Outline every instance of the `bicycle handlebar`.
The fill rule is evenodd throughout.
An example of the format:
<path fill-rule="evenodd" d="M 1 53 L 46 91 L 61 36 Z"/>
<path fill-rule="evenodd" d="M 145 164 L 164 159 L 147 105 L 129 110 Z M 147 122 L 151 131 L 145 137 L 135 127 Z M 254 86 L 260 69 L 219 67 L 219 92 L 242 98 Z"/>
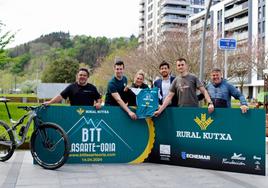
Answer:
<path fill-rule="evenodd" d="M 35 110 L 39 108 L 44 106 L 45 105 L 41 105 L 39 106 L 19 106 L 16 108 L 21 109 L 22 109 L 26 111 L 30 111 Z"/>

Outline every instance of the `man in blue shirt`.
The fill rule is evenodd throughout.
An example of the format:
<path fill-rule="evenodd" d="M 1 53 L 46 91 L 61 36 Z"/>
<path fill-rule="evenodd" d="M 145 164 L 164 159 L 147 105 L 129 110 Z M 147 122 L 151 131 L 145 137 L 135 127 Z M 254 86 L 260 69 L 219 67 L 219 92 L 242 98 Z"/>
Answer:
<path fill-rule="evenodd" d="M 124 92 L 124 90 L 127 85 L 127 79 L 124 75 L 124 62 L 122 61 L 117 61 L 114 65 L 114 77 L 109 81 L 107 89 L 105 101 L 105 105 L 112 106 L 119 106 L 121 107 L 127 112 L 131 119 L 135 120 L 137 118 L 136 114 L 129 109 L 126 103 L 127 101 L 126 96 L 126 92 Z"/>
<path fill-rule="evenodd" d="M 222 74 L 220 69 L 216 68 L 214 68 L 211 72 L 210 76 L 211 80 L 211 81 L 207 86 L 207 90 L 210 96 L 215 108 L 230 108 L 231 106 L 231 97 L 233 97 L 240 100 L 241 106 L 240 106 L 242 113 L 246 113 L 248 109 L 247 103 L 245 98 L 241 93 L 239 90 L 222 78 Z"/>

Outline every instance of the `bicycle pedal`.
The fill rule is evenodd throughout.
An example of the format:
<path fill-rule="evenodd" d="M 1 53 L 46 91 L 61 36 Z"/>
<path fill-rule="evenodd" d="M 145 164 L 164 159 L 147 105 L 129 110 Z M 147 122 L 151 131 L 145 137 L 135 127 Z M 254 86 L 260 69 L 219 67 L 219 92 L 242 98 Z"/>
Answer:
<path fill-rule="evenodd" d="M 22 126 L 20 129 L 18 136 L 19 134 L 19 136 L 23 136 L 25 130 L 25 126 Z"/>

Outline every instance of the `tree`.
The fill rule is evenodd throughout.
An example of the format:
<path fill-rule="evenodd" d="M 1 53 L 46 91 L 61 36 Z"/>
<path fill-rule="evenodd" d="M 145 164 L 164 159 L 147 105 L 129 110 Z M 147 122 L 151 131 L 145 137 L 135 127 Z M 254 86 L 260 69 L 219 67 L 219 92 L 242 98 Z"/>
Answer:
<path fill-rule="evenodd" d="M 3 68 L 5 65 L 9 60 L 8 54 L 6 50 L 3 49 L 11 42 L 11 41 L 15 36 L 15 34 L 12 34 L 11 31 L 8 31 L 3 33 L 3 29 L 1 28 L 5 25 L 0 21 L 0 68 Z"/>
<path fill-rule="evenodd" d="M 79 67 L 79 62 L 71 57 L 66 56 L 65 58 L 64 56 L 59 58 L 54 61 L 49 63 L 45 69 L 42 76 L 42 81 L 46 83 L 67 83 L 74 82 L 75 80 L 76 74 Z"/>
<path fill-rule="evenodd" d="M 12 34 L 11 31 L 9 31 L 2 33 L 3 32 L 2 28 L 4 25 L 0 20 L 0 51 L 2 51 L 6 46 L 7 45 L 8 45 L 15 36 L 15 34 Z"/>

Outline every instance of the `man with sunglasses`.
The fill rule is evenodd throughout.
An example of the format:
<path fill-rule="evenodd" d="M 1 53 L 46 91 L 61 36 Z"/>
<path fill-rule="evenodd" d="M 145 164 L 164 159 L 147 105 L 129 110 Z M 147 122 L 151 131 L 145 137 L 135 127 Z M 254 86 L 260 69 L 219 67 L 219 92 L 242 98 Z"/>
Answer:
<path fill-rule="evenodd" d="M 127 79 L 124 75 L 124 62 L 122 61 L 116 61 L 116 63 L 114 65 L 114 75 L 112 79 L 108 82 L 107 90 L 105 100 L 105 105 L 110 106 L 119 106 L 121 107 L 127 112 L 131 119 L 135 120 L 137 118 L 136 114 L 129 109 L 126 103 L 127 101 L 126 93 L 124 90 L 127 85 Z"/>
<path fill-rule="evenodd" d="M 71 84 L 64 89 L 61 93 L 50 100 L 43 103 L 45 105 L 61 102 L 63 98 L 64 99 L 65 99 L 69 98 L 71 106 L 94 106 L 97 108 L 95 109 L 100 109 L 102 100 L 101 101 L 101 96 L 97 90 L 97 88 L 92 84 L 88 83 L 89 73 L 89 71 L 85 68 L 80 68 L 78 71 L 76 78 L 76 82 Z"/>
<path fill-rule="evenodd" d="M 214 111 L 214 107 L 209 95 L 205 88 L 198 78 L 194 75 L 188 72 L 188 64 L 186 63 L 186 59 L 182 58 L 180 58 L 176 60 L 176 62 L 177 70 L 179 74 L 174 80 L 171 85 L 169 92 L 163 103 L 163 104 L 154 114 L 156 117 L 160 115 L 163 110 L 169 105 L 173 97 L 176 95 L 178 99 L 177 104 L 177 106 L 182 107 L 198 107 L 198 98 L 196 94 L 197 89 L 203 94 L 205 98 L 208 103 L 208 112 L 211 113 Z"/>

